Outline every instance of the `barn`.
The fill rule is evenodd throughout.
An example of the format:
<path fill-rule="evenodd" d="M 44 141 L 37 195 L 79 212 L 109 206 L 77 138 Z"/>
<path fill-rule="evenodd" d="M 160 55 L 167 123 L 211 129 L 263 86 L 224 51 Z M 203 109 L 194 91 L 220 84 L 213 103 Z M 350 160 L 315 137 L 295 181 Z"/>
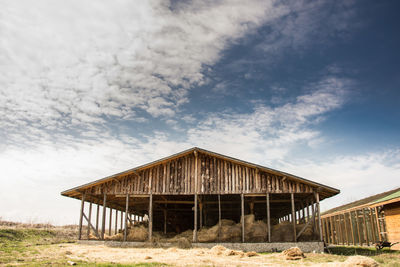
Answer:
<path fill-rule="evenodd" d="M 79 240 L 107 240 L 117 241 L 134 246 L 140 242 L 150 243 L 156 241 L 171 242 L 179 237 L 189 238 L 192 246 L 208 247 L 216 243 L 224 243 L 226 247 L 232 247 L 245 249 L 250 247 L 254 250 L 286 249 L 295 243 L 306 251 L 322 249 L 322 225 L 320 215 L 320 201 L 340 193 L 337 189 L 287 173 L 220 154 L 196 147 L 176 154 L 62 192 L 61 195 L 81 200 L 79 228 Z"/>
<path fill-rule="evenodd" d="M 386 241 L 392 243 L 400 242 L 400 188 L 381 193 L 334 208 L 323 213 L 322 218 L 324 239 L 326 243 L 338 245 L 349 245 L 370 246 L 382 241 Z M 400 250 L 400 244 L 392 246 L 392 249 Z"/>

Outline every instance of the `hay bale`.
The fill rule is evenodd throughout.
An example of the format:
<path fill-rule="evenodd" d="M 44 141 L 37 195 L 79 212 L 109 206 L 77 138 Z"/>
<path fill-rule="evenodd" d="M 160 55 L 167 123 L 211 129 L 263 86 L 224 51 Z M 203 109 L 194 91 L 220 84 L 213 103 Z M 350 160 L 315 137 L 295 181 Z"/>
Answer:
<path fill-rule="evenodd" d="M 364 256 L 350 256 L 344 263 L 345 266 L 354 266 L 371 267 L 375 267 L 379 266 L 378 261 L 377 263 L 374 259 Z"/>
<path fill-rule="evenodd" d="M 230 226 L 235 225 L 235 222 L 233 220 L 225 219 L 221 219 L 221 226 Z"/>
<path fill-rule="evenodd" d="M 225 253 L 227 249 L 224 246 L 218 245 L 214 246 L 210 249 L 211 254 L 217 255 L 221 255 Z"/>
<path fill-rule="evenodd" d="M 203 228 L 198 231 L 198 235 L 197 237 L 199 242 L 212 242 L 217 240 L 218 236 L 218 225 L 219 224 L 215 225 L 210 228 Z"/>
<path fill-rule="evenodd" d="M 220 237 L 220 241 L 223 242 L 237 242 L 241 241 L 241 226 L 237 224 L 233 224 L 235 225 L 225 225 L 221 227 Z"/>
<path fill-rule="evenodd" d="M 242 251 L 232 250 L 226 250 L 224 254 L 227 256 L 238 256 L 242 257 L 246 254 Z"/>
<path fill-rule="evenodd" d="M 260 255 L 256 252 L 254 251 L 248 251 L 250 252 L 246 252 L 245 255 L 247 257 L 251 257 Z"/>
<path fill-rule="evenodd" d="M 279 224 L 272 226 L 271 233 L 271 241 L 274 242 L 287 242 L 292 241 L 294 240 L 293 231 L 293 224 L 289 222 L 286 221 Z"/>
<path fill-rule="evenodd" d="M 147 228 L 142 225 L 138 226 L 136 226 L 130 229 L 129 229 L 127 237 L 128 242 L 129 241 L 144 241 L 148 239 L 148 232 Z"/>
<path fill-rule="evenodd" d="M 96 236 L 91 233 L 89 234 L 89 238 L 87 239 L 92 240 L 98 240 L 97 236 Z"/>
<path fill-rule="evenodd" d="M 176 241 L 178 247 L 181 248 L 190 248 L 192 247 L 192 243 L 186 238 L 184 237 L 182 237 L 178 239 L 177 242 Z"/>
<path fill-rule="evenodd" d="M 244 221 L 245 225 L 249 225 L 254 223 L 255 219 L 255 215 L 253 214 L 247 214 L 249 215 L 244 215 Z"/>
<path fill-rule="evenodd" d="M 305 256 L 303 252 L 302 252 L 300 248 L 296 247 L 292 247 L 292 248 L 287 249 L 282 252 L 282 254 L 286 260 L 298 260 L 304 258 L 305 258 Z"/>

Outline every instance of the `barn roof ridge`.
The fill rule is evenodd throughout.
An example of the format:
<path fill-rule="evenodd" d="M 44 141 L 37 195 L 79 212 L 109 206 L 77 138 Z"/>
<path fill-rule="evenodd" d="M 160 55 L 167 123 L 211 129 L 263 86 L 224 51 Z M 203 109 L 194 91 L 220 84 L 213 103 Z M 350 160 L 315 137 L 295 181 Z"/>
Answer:
<path fill-rule="evenodd" d="M 176 158 L 182 157 L 189 154 L 193 153 L 196 151 L 216 157 L 222 158 L 226 160 L 235 162 L 239 164 L 243 164 L 255 168 L 287 177 L 298 181 L 304 183 L 312 185 L 317 187 L 322 188 L 335 194 L 339 194 L 340 190 L 335 188 L 312 181 L 305 178 L 288 173 L 250 162 L 204 149 L 196 146 L 173 154 L 169 156 L 164 157 L 160 159 L 152 161 L 118 173 L 111 175 L 105 177 L 61 192 L 61 195 L 68 196 L 69 193 L 76 192 L 87 188 L 96 185 L 101 184 L 116 178 L 123 175 L 127 175 L 135 172 L 161 163 Z"/>

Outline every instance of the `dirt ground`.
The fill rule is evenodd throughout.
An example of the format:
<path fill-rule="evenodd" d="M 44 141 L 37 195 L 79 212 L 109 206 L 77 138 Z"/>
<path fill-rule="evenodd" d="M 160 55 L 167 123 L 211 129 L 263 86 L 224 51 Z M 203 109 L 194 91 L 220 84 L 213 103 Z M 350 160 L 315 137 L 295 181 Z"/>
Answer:
<path fill-rule="evenodd" d="M 343 262 L 348 257 L 335 255 L 307 253 L 305 259 L 290 261 L 284 259 L 280 253 L 259 254 L 251 257 L 240 255 L 227 256 L 226 253 L 218 253 L 209 249 L 202 249 L 198 248 L 188 249 L 170 248 L 166 249 L 160 248 L 114 248 L 105 246 L 76 244 L 60 244 L 50 246 L 42 250 L 37 257 L 46 257 L 50 258 L 65 257 L 74 262 L 107 263 L 131 264 L 140 263 L 164 263 L 173 266 L 286 266 L 290 265 L 305 266 L 350 266 Z"/>

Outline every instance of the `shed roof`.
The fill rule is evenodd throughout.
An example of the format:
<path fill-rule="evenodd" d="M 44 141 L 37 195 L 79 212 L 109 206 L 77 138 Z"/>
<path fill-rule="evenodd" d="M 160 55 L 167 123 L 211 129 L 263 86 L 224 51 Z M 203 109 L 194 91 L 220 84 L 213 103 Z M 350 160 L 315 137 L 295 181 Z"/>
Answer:
<path fill-rule="evenodd" d="M 285 176 L 292 179 L 302 183 L 310 185 L 315 187 L 320 188 L 330 196 L 338 194 L 341 191 L 332 187 L 315 182 L 298 176 L 288 173 L 249 162 L 231 157 L 197 147 L 194 147 L 189 149 L 154 161 L 119 173 L 105 177 L 101 179 L 70 189 L 66 190 L 61 193 L 63 196 L 67 196 L 71 197 L 78 194 L 82 191 L 93 186 L 101 184 L 106 183 L 112 180 L 118 179 L 125 175 L 138 172 L 151 167 L 176 158 L 182 157 L 191 153 L 197 152 L 202 153 L 236 163 L 241 164 L 279 175 Z"/>
<path fill-rule="evenodd" d="M 396 201 L 400 201 L 400 187 L 398 187 L 398 188 L 371 196 L 362 199 L 331 209 L 327 211 L 323 212 L 323 215 L 327 215 L 329 214 L 341 212 L 349 210 L 353 210 L 364 207 L 373 207 L 383 205 L 388 203 L 388 201 L 391 202 Z"/>

